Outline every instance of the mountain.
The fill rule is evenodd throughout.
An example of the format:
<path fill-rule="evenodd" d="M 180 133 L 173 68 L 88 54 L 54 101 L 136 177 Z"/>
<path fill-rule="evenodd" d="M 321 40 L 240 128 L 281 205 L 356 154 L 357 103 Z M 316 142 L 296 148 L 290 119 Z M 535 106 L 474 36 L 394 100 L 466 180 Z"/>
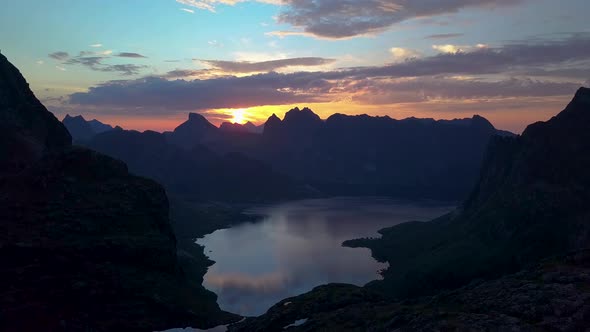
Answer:
<path fill-rule="evenodd" d="M 551 120 L 530 125 L 521 136 L 494 136 L 488 147 L 478 182 L 471 194 L 456 211 L 429 222 L 411 222 L 380 230 L 381 238 L 345 241 L 345 246 L 370 248 L 375 258 L 390 265 L 383 273 L 383 280 L 374 281 L 362 287 L 333 284 L 319 287 L 308 293 L 282 301 L 260 317 L 252 318 L 231 327 L 230 331 L 251 331 L 278 330 L 298 320 L 305 320 L 304 324 L 291 330 L 298 331 L 332 330 L 413 331 L 465 330 L 576 331 L 587 329 L 590 323 L 590 207 L 590 117 L 590 89 L 581 88 L 566 108 Z"/>
<path fill-rule="evenodd" d="M 489 139 L 498 132 L 487 120 L 479 116 L 467 119 L 450 120 L 416 119 L 395 120 L 388 117 L 374 117 L 366 115 L 353 116 L 334 114 L 324 121 L 308 108 L 300 109 L 296 108 L 287 112 L 283 120 L 273 114 L 266 123 L 263 135 L 259 138 L 235 140 L 226 139 L 223 143 L 214 146 L 216 150 L 237 151 L 266 162 L 296 179 L 312 186 L 328 195 L 378 195 L 408 198 L 430 198 L 444 200 L 460 200 L 467 196 L 477 179 L 479 169 Z"/>
<path fill-rule="evenodd" d="M 366 115 L 352 116 L 334 114 L 324 121 L 309 108 L 293 108 L 287 112 L 282 120 L 274 114 L 266 121 L 262 135 L 251 133 L 244 125 L 224 123 L 220 128 L 216 128 L 201 115 L 191 114 L 188 121 L 179 126 L 174 132 L 165 133 L 169 142 L 184 149 L 202 145 L 221 154 L 237 153 L 262 162 L 315 190 L 329 196 L 353 195 L 358 196 L 390 196 L 409 199 L 433 199 L 451 201 L 459 201 L 465 198 L 477 180 L 479 169 L 489 140 L 493 135 L 512 136 L 507 132 L 496 130 L 488 120 L 478 115 L 466 119 L 440 120 L 410 118 L 398 121 L 388 117 L 374 117 Z"/>
<path fill-rule="evenodd" d="M 187 277 L 178 261 L 175 237 L 169 221 L 168 199 L 163 188 L 155 182 L 129 174 L 124 163 L 88 149 L 71 146 L 71 137 L 65 127 L 37 100 L 20 72 L 0 53 L 0 118 L 2 139 L 0 144 L 0 255 L 2 259 L 0 297 L 0 331 L 150 331 L 188 325 L 206 328 L 235 320 L 237 316 L 221 311 L 215 302 L 215 295 Z M 203 258 L 201 263 L 205 266 L 210 263 Z"/>
<path fill-rule="evenodd" d="M 248 122 L 244 124 L 225 122 L 223 122 L 220 127 L 221 132 L 236 133 L 245 133 L 258 134 L 262 134 L 264 127 L 263 125 L 257 126 L 251 122 Z"/>
<path fill-rule="evenodd" d="M 115 129 L 111 125 L 107 124 L 105 124 L 95 119 L 89 121 L 88 122 L 96 134 L 108 131 Z"/>
<path fill-rule="evenodd" d="M 219 136 L 219 129 L 208 121 L 205 117 L 197 113 L 190 113 L 188 120 L 180 125 L 171 132 L 166 132 L 165 135 L 170 142 L 185 149 L 189 149 L 208 141 L 215 139 Z"/>
<path fill-rule="evenodd" d="M 209 201 L 256 203 L 308 196 L 307 190 L 288 177 L 277 172 L 268 165 L 238 153 L 219 154 L 202 145 L 196 145 L 188 150 L 171 143 L 166 135 L 151 131 L 141 133 L 136 131 L 111 131 L 97 135 L 85 144 L 90 148 L 126 162 L 134 173 L 155 179 L 163 184 L 168 191 L 189 200 L 198 202 Z"/>
<path fill-rule="evenodd" d="M 518 137 L 495 137 L 490 143 L 477 186 L 460 210 L 429 223 L 409 223 L 381 231 L 382 238 L 366 242 L 377 259 L 389 262 L 396 269 L 389 269 L 384 273 L 385 281 L 375 283 L 375 287 L 382 287 L 388 292 L 395 295 L 426 293 L 442 288 L 453 287 L 474 279 L 516 270 L 541 258 L 586 248 L 590 242 L 590 209 L 587 203 L 590 198 L 590 130 L 590 89 L 581 88 L 564 111 L 549 121 L 532 124 Z"/>
<path fill-rule="evenodd" d="M 68 130 L 72 136 L 72 137 L 75 142 L 86 141 L 90 139 L 97 134 L 115 129 L 111 126 L 103 123 L 95 119 L 89 121 L 85 120 L 83 116 L 80 115 L 72 117 L 68 113 L 65 118 L 62 121 L 62 122 Z"/>

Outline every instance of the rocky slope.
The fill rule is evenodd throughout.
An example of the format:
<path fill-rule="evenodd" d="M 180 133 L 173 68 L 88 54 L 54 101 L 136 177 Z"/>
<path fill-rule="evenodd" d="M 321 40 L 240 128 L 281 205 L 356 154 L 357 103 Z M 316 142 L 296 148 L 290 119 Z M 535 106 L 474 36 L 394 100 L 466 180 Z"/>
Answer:
<path fill-rule="evenodd" d="M 62 124 L 38 102 L 18 70 L 0 54 L 0 118 L 2 138 L 0 145 L 0 267 L 0 331 L 148 331 L 183 326 L 209 327 L 233 320 L 235 316 L 219 310 L 213 294 L 187 279 L 177 262 L 176 243 L 168 218 L 168 200 L 162 187 L 155 182 L 129 174 L 124 163 L 90 150 L 71 146 L 71 136 Z"/>
<path fill-rule="evenodd" d="M 260 332 L 265 331 L 282 331 L 287 326 L 299 320 L 302 325 L 285 329 L 291 331 L 432 331 L 584 331 L 590 326 L 590 252 L 582 251 L 575 254 L 552 259 L 514 274 L 507 275 L 491 281 L 475 281 L 468 285 L 451 291 L 442 292 L 434 296 L 417 298 L 401 301 L 391 301 L 366 288 L 336 284 L 321 286 L 306 294 L 284 300 L 274 306 L 264 315 L 258 318 L 251 318 L 230 327 L 230 331 Z"/>

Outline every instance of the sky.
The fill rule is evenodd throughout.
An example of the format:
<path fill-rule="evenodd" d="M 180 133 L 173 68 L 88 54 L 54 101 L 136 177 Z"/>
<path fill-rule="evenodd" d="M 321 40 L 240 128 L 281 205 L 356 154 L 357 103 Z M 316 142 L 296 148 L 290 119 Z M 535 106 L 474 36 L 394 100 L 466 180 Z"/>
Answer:
<path fill-rule="evenodd" d="M 562 110 L 578 88 L 590 85 L 590 25 L 587 20 L 590 4 L 587 0 L 181 0 L 0 0 L 0 51 L 22 71 L 38 98 L 61 120 L 66 114 L 78 115 L 131 129 L 171 130 L 186 119 L 189 112 L 200 112 L 216 125 L 226 121 L 263 123 L 273 112 L 280 116 L 293 107 L 310 107 L 324 119 L 335 113 L 389 116 L 393 118 L 422 117 L 440 119 L 463 118 L 478 114 L 487 118 L 498 128 L 520 133 L 529 123 L 547 119 Z"/>

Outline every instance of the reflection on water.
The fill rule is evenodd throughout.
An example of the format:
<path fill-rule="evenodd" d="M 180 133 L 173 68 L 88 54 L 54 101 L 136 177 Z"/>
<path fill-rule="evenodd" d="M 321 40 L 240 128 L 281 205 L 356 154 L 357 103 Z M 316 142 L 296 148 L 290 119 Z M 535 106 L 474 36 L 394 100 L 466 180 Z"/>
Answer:
<path fill-rule="evenodd" d="M 329 199 L 297 201 L 270 207 L 261 208 L 251 211 L 264 216 L 260 222 L 238 225 L 229 229 L 219 230 L 196 241 L 205 246 L 206 254 L 216 262 L 205 275 L 204 286 L 218 295 L 218 302 L 221 308 L 228 311 L 249 316 L 262 314 L 271 306 L 282 299 L 306 292 L 319 285 L 334 282 L 361 285 L 378 278 L 377 271 L 387 266 L 372 259 L 368 249 L 341 247 L 343 240 L 369 236 L 376 237 L 379 229 L 412 220 L 425 221 L 448 212 L 452 207 L 423 202 L 419 203 L 402 202 L 379 198 L 337 198 Z"/>

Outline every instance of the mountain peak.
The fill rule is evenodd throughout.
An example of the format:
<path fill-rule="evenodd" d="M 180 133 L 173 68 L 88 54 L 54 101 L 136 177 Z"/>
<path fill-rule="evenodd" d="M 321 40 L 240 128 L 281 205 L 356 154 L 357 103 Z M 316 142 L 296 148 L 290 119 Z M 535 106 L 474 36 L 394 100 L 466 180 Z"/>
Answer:
<path fill-rule="evenodd" d="M 573 99 L 573 101 L 577 102 L 582 103 L 590 104 L 590 88 L 582 87 L 580 87 L 577 91 Z"/>
<path fill-rule="evenodd" d="M 183 123 L 176 128 L 175 131 L 176 131 L 182 128 L 190 127 L 194 129 L 218 129 L 214 125 L 209 122 L 202 114 L 196 113 L 192 113 L 192 111 L 189 115 L 188 120 Z"/>
<path fill-rule="evenodd" d="M 11 129 L 14 138 L 18 137 L 19 142 L 14 141 L 9 142 L 4 139 L 0 144 L 0 149 L 7 144 L 6 149 L 17 149 L 17 145 L 24 144 L 38 151 L 48 149 L 62 148 L 71 145 L 71 137 L 67 130 L 52 113 L 47 110 L 39 101 L 30 89 L 29 85 L 18 69 L 8 61 L 4 55 L 0 54 L 0 123 L 2 127 Z"/>
<path fill-rule="evenodd" d="M 471 120 L 473 125 L 491 129 L 495 129 L 491 122 L 485 118 L 481 116 L 476 114 L 475 116 L 474 114 Z"/>
<path fill-rule="evenodd" d="M 316 123 L 321 122 L 321 118 L 310 109 L 306 107 L 300 110 L 297 106 L 286 113 L 283 121 L 286 122 L 293 122 L 293 121 L 297 122 Z"/>
<path fill-rule="evenodd" d="M 191 121 L 200 121 L 204 120 L 207 121 L 207 120 L 202 114 L 190 112 L 189 115 L 188 120 Z"/>
<path fill-rule="evenodd" d="M 266 124 L 273 123 L 278 123 L 282 122 L 280 118 L 274 113 L 267 119 Z"/>

